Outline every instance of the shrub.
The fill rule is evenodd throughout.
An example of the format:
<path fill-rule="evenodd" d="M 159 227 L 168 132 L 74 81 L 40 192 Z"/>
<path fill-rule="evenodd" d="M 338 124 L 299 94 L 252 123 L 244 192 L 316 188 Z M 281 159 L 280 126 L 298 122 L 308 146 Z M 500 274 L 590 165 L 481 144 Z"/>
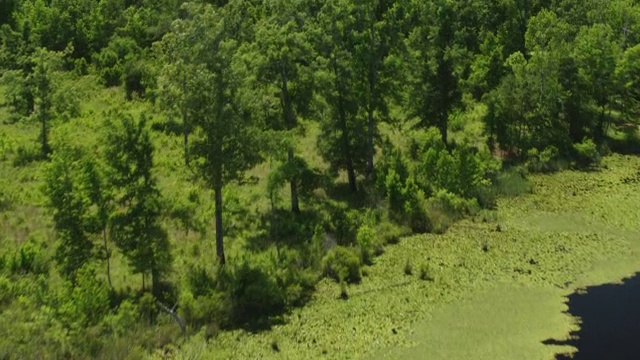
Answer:
<path fill-rule="evenodd" d="M 43 154 L 42 156 L 41 150 L 33 146 L 26 147 L 21 145 L 17 147 L 15 156 L 13 160 L 13 167 L 20 167 L 25 166 L 29 164 L 43 159 Z"/>
<path fill-rule="evenodd" d="M 413 267 L 409 259 L 408 258 L 404 266 L 404 273 L 405 275 L 409 276 L 413 274 Z"/>
<path fill-rule="evenodd" d="M 9 269 L 12 274 L 24 275 L 27 274 L 48 274 L 48 266 L 40 249 L 35 246 L 31 241 L 23 244 L 15 254 L 9 259 Z"/>
<path fill-rule="evenodd" d="M 346 281 L 340 281 L 340 298 L 344 300 L 346 300 L 349 298 L 348 289 L 348 285 Z"/>
<path fill-rule="evenodd" d="M 134 59 L 140 53 L 140 49 L 132 39 L 115 36 L 110 42 L 108 46 L 104 48 L 98 53 L 94 55 L 94 62 L 99 70 L 100 75 L 107 87 L 116 86 L 121 84 L 125 70 L 126 64 Z"/>
<path fill-rule="evenodd" d="M 363 225 L 358 230 L 356 242 L 359 248 L 361 255 L 361 259 L 362 263 L 370 265 L 372 264 L 373 258 L 374 253 L 377 252 L 377 248 L 381 245 L 377 234 L 374 228 L 368 225 Z"/>
<path fill-rule="evenodd" d="M 135 327 L 138 322 L 140 315 L 140 310 L 135 304 L 128 300 L 124 300 L 119 306 L 116 312 L 105 317 L 104 322 L 108 327 L 111 332 L 117 336 L 122 336 Z"/>
<path fill-rule="evenodd" d="M 216 280 L 205 268 L 200 265 L 195 265 L 190 268 L 187 272 L 187 282 L 190 290 L 193 296 L 197 297 L 210 294 L 211 292 L 215 290 L 217 285 Z"/>
<path fill-rule="evenodd" d="M 188 291 L 183 291 L 179 297 L 179 307 L 178 312 L 185 322 L 193 327 L 200 327 L 215 322 L 220 326 L 229 326 L 233 309 L 231 303 L 229 296 L 219 291 L 214 291 L 206 295 L 194 297 L 192 293 Z"/>
<path fill-rule="evenodd" d="M 121 82 L 123 71 L 123 66 L 120 61 L 116 52 L 109 48 L 105 48 L 100 53 L 96 55 L 95 62 L 99 68 L 100 76 L 104 82 L 104 85 L 108 87 L 118 86 Z"/>
<path fill-rule="evenodd" d="M 343 246 L 350 246 L 355 244 L 357 232 L 362 223 L 359 211 L 354 209 L 349 209 L 347 205 L 343 203 L 334 203 L 330 205 L 330 212 L 328 221 L 325 225 L 327 232 L 334 236 L 337 244 Z"/>
<path fill-rule="evenodd" d="M 376 228 L 376 232 L 378 236 L 382 240 L 384 244 L 397 244 L 403 236 L 411 235 L 411 230 L 405 227 L 399 226 L 389 221 L 381 221 Z"/>
<path fill-rule="evenodd" d="M 601 156 L 599 152 L 595 143 L 590 139 L 585 139 L 580 143 L 574 144 L 575 160 L 576 166 L 583 169 L 595 167 L 599 166 L 601 160 Z"/>
<path fill-rule="evenodd" d="M 325 275 L 329 276 L 339 282 L 345 281 L 351 283 L 357 283 L 361 281 L 361 263 L 360 258 L 353 249 L 341 246 L 337 246 L 328 253 L 323 260 L 323 266 Z"/>
<path fill-rule="evenodd" d="M 309 245 L 304 248 L 306 251 L 305 255 L 305 259 L 307 267 L 314 269 L 319 270 L 322 264 L 322 260 L 325 254 L 325 240 L 326 234 L 322 226 L 318 225 L 315 229 Z"/>
<path fill-rule="evenodd" d="M 497 195 L 509 197 L 514 197 L 526 193 L 530 193 L 532 190 L 532 185 L 526 178 L 523 170 L 519 168 L 513 168 L 499 174 L 493 181 L 493 187 Z"/>
<path fill-rule="evenodd" d="M 0 305 L 4 305 L 8 304 L 11 300 L 13 296 L 12 286 L 10 280 L 3 276 L 0 276 Z"/>
<path fill-rule="evenodd" d="M 450 216 L 455 220 L 462 218 L 466 215 L 473 214 L 479 211 L 479 207 L 475 199 L 466 199 L 444 190 L 440 190 L 431 198 L 429 200 L 430 209 L 438 209 Z"/>
<path fill-rule="evenodd" d="M 429 231 L 439 234 L 444 233 L 455 221 L 460 219 L 467 215 L 472 215 L 476 213 L 480 210 L 476 199 L 464 199 L 445 190 L 440 190 L 431 198 L 427 201 L 427 213 L 429 225 Z"/>
<path fill-rule="evenodd" d="M 96 278 L 95 271 L 87 265 L 78 270 L 75 284 L 67 283 L 65 288 L 60 294 L 59 300 L 61 305 L 57 310 L 59 319 L 68 326 L 73 327 L 85 327 L 95 325 L 102 321 L 104 316 L 108 313 L 110 307 L 109 290 L 105 282 Z"/>
<path fill-rule="evenodd" d="M 302 266 L 301 257 L 298 251 L 287 248 L 281 248 L 278 253 L 278 257 L 273 265 L 276 270 L 275 276 L 279 288 L 286 305 L 299 305 L 303 303 L 314 288 L 318 278 L 317 274 L 311 269 L 306 269 Z"/>
<path fill-rule="evenodd" d="M 88 74 L 88 66 L 87 62 L 85 58 L 79 58 L 74 61 L 74 73 L 79 76 L 83 76 Z"/>
<path fill-rule="evenodd" d="M 146 76 L 146 69 L 142 61 L 130 61 L 125 64 L 123 69 L 122 76 L 124 84 L 126 97 L 127 100 L 132 100 L 135 94 L 140 97 L 145 96 L 146 88 L 143 81 Z"/>
<path fill-rule="evenodd" d="M 420 266 L 419 273 L 419 279 L 426 281 L 434 281 L 434 277 L 431 270 L 430 266 L 426 263 L 422 263 Z"/>
<path fill-rule="evenodd" d="M 413 193 L 415 195 L 405 202 L 405 208 L 406 220 L 408 220 L 408 225 L 414 233 L 424 233 L 429 232 L 432 226 L 427 209 L 427 203 L 424 197 L 424 193 L 413 184 L 407 188 L 409 189 L 414 188 Z"/>
<path fill-rule="evenodd" d="M 541 152 L 534 148 L 527 151 L 527 159 L 525 163 L 527 169 L 531 172 L 544 173 L 548 173 L 560 170 L 562 166 L 561 165 L 560 153 L 557 147 L 553 146 L 549 146 Z"/>
<path fill-rule="evenodd" d="M 251 261 L 256 259 L 243 258 L 236 266 L 229 270 L 229 265 L 222 270 L 232 272 L 226 276 L 226 286 L 232 306 L 232 321 L 235 323 L 242 323 L 254 320 L 284 311 L 285 299 L 282 290 L 278 285 L 277 280 L 272 271 L 260 261 Z"/>

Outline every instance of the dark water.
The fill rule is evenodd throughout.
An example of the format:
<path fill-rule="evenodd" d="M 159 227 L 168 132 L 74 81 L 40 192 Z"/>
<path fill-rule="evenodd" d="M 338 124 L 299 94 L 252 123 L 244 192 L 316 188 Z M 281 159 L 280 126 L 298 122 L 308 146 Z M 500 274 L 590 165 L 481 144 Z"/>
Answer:
<path fill-rule="evenodd" d="M 543 343 L 550 345 L 570 345 L 575 347 L 579 350 L 572 358 L 565 354 L 556 354 L 556 360 L 572 359 L 577 360 L 632 360 L 640 360 L 640 273 L 636 273 L 633 277 L 627 279 L 621 284 L 606 284 L 587 288 L 583 291 L 575 293 L 569 296 L 567 302 L 569 314 L 581 320 L 580 330 L 572 332 L 569 340 L 560 341 L 552 339 L 545 340 Z"/>

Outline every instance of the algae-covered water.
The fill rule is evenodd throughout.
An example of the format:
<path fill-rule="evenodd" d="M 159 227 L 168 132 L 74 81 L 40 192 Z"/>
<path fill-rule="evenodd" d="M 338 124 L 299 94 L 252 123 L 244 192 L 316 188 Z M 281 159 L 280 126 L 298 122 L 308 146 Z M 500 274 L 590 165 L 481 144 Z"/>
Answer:
<path fill-rule="evenodd" d="M 340 286 L 324 280 L 310 303 L 286 316 L 283 323 L 267 331 L 254 334 L 243 331 L 223 332 L 214 340 L 204 341 L 204 335 L 192 338 L 175 352 L 177 358 L 205 358 L 350 359 L 354 358 L 427 359 L 564 359 L 572 353 L 576 359 L 602 358 L 596 339 L 605 339 L 596 329 L 606 326 L 616 327 L 616 320 L 633 315 L 629 308 L 636 282 L 619 283 L 640 270 L 640 158 L 616 155 L 605 159 L 602 171 L 585 172 L 567 171 L 551 175 L 532 175 L 533 193 L 513 198 L 502 199 L 493 217 L 479 217 L 459 222 L 443 235 L 422 235 L 403 239 L 398 245 L 390 246 L 368 270 L 362 284 L 349 287 L 349 300 L 340 300 Z M 408 261 L 416 268 L 425 264 L 433 281 L 420 280 L 416 274 L 407 277 L 403 270 Z M 623 337 L 612 336 L 601 347 L 614 347 L 619 352 L 608 352 L 625 360 Z M 603 312 L 609 302 L 618 309 L 616 313 Z M 636 330 L 631 325 L 619 324 L 626 331 Z"/>
<path fill-rule="evenodd" d="M 535 178 L 537 193 L 524 198 L 512 207 L 508 205 L 501 210 L 515 210 L 502 216 L 514 228 L 527 231 L 531 237 L 544 233 L 556 235 L 560 242 L 568 236 L 570 244 L 581 238 L 591 238 L 595 241 L 609 241 L 613 251 L 588 257 L 557 259 L 557 267 L 572 262 L 581 262 L 588 267 L 578 271 L 566 271 L 567 278 L 575 277 L 561 286 L 559 282 L 531 283 L 520 281 L 497 284 L 478 295 L 444 306 L 430 316 L 414 324 L 413 346 L 406 348 L 395 348 L 374 354 L 373 358 L 437 359 L 640 359 L 640 343 L 637 338 L 640 331 L 640 276 L 635 273 L 640 272 L 640 200 L 637 183 L 637 159 L 617 157 L 610 165 L 610 169 L 597 174 L 566 173 Z"/>

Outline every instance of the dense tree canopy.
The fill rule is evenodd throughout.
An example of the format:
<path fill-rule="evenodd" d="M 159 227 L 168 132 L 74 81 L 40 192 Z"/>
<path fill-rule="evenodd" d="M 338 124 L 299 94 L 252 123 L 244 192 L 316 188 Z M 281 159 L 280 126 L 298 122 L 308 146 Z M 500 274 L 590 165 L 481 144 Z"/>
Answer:
<path fill-rule="evenodd" d="M 303 305 L 321 276 L 332 278 L 340 284 L 340 298 L 348 298 L 348 284 L 362 281 L 361 265 L 370 265 L 385 245 L 411 233 L 442 232 L 464 216 L 486 216 L 500 204 L 496 198 L 524 189 L 528 172 L 598 168 L 601 156 L 614 151 L 637 152 L 640 109 L 640 2 L 633 0 L 105 0 L 0 0 L 0 175 L 38 184 L 43 193 L 14 196 L 0 188 L 0 210 L 27 213 L 2 219 L 43 218 L 39 231 L 25 230 L 0 246 L 0 305 L 8 304 L 22 323 L 36 322 L 26 313 L 37 312 L 40 322 L 16 336 L 16 345 L 43 338 L 56 355 L 38 357 L 17 345 L 0 356 L 69 358 L 98 357 L 116 339 L 164 325 L 157 315 L 164 311 L 186 332 L 207 325 L 206 335 L 235 327 L 261 327 L 291 306 Z M 2 286 L 14 280 L 20 284 L 6 291 Z M 0 322 L 10 320 L 0 306 Z M 148 347 L 152 340 L 134 340 Z"/>

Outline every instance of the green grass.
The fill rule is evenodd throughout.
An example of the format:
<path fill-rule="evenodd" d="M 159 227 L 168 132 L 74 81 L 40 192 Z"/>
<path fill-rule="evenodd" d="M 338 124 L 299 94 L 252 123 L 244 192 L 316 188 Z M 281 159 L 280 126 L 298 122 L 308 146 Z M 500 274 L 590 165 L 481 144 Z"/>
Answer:
<path fill-rule="evenodd" d="M 482 222 L 480 218 L 465 220 L 456 224 L 444 235 L 422 235 L 403 239 L 399 245 L 392 246 L 369 268 L 362 284 L 349 287 L 349 300 L 339 300 L 340 286 L 328 281 L 321 282 L 312 301 L 303 308 L 293 310 L 282 324 L 267 332 L 254 334 L 240 330 L 222 333 L 207 344 L 198 336 L 188 340 L 176 354 L 176 358 L 195 356 L 222 358 L 376 358 L 386 355 L 392 358 L 424 358 L 424 354 L 434 355 L 426 358 L 475 359 L 551 358 L 558 349 L 540 344 L 545 339 L 567 337 L 574 321 L 563 313 L 563 299 L 575 286 L 620 279 L 640 266 L 633 256 L 638 247 L 640 195 L 636 185 L 623 183 L 623 179 L 636 174 L 640 166 L 640 158 L 615 155 L 604 160 L 608 170 L 587 173 L 568 171 L 552 175 L 533 175 L 534 190 L 532 194 L 500 200 L 495 222 Z M 408 258 L 415 264 L 425 262 L 432 265 L 434 281 L 421 281 L 416 274 L 406 277 L 403 270 Z M 278 339 L 279 352 L 274 352 L 270 345 L 274 337 Z"/>

